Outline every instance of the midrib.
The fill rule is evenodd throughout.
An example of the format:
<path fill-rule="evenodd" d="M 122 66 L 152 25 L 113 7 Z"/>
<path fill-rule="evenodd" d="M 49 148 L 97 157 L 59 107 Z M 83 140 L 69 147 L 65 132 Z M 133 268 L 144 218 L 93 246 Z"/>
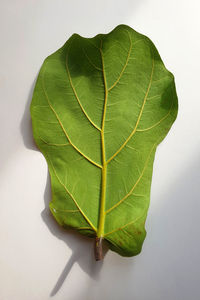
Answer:
<path fill-rule="evenodd" d="M 97 237 L 101 239 L 104 235 L 105 214 L 106 191 L 106 186 L 107 168 L 107 164 L 105 154 L 105 147 L 104 130 L 105 124 L 106 108 L 107 104 L 108 92 L 105 74 L 104 62 L 102 49 L 102 45 L 101 43 L 100 54 L 101 52 L 102 68 L 103 78 L 105 90 L 104 108 L 103 110 L 102 121 L 101 136 L 101 140 L 102 160 L 102 169 L 101 192 L 100 209 L 99 218 L 99 222 L 97 232 Z"/>

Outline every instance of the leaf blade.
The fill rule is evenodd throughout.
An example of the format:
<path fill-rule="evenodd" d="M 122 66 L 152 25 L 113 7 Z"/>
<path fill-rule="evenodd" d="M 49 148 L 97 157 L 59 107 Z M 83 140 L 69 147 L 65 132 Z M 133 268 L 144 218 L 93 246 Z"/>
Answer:
<path fill-rule="evenodd" d="M 111 249 L 122 255 L 129 256 L 138 254 L 141 250 L 146 233 L 144 226 L 149 204 L 153 162 L 156 148 L 166 135 L 176 118 L 177 112 L 177 98 L 173 75 L 166 69 L 153 43 L 146 37 L 138 33 L 126 25 L 120 25 L 107 35 L 100 34 L 91 39 L 73 35 L 64 46 L 46 59 L 41 69 L 36 85 L 31 106 L 31 112 L 33 127 L 33 132 L 36 143 L 47 160 L 51 177 L 52 191 L 52 199 L 50 207 L 52 213 L 60 225 L 74 228 L 86 235 L 103 238 L 108 242 Z"/>

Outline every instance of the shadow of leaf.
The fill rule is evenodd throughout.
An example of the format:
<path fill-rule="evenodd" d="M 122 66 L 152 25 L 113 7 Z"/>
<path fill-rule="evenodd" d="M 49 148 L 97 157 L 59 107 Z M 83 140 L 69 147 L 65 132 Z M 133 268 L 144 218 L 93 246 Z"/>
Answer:
<path fill-rule="evenodd" d="M 71 257 L 65 266 L 58 280 L 51 293 L 51 296 L 55 295 L 58 291 L 62 285 L 65 279 L 69 273 L 75 262 L 78 263 L 83 270 L 94 279 L 98 278 L 100 270 L 103 264 L 103 261 L 96 262 L 94 258 L 93 247 L 94 249 L 94 243 L 93 239 L 85 237 L 73 230 L 66 230 L 59 226 L 54 219 L 49 209 L 49 202 L 51 198 L 51 194 L 50 177 L 47 173 L 47 181 L 44 196 L 45 207 L 41 214 L 43 220 L 52 234 L 61 240 L 65 242 L 72 251 Z M 104 249 L 104 254 L 106 254 L 107 248 Z"/>

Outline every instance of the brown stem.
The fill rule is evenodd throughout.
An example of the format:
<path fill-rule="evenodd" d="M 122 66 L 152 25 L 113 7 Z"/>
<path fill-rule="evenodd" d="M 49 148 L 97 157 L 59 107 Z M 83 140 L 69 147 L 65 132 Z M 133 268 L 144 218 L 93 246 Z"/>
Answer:
<path fill-rule="evenodd" d="M 95 239 L 94 252 L 96 261 L 102 260 L 103 258 L 102 243 L 102 238 L 96 237 Z"/>

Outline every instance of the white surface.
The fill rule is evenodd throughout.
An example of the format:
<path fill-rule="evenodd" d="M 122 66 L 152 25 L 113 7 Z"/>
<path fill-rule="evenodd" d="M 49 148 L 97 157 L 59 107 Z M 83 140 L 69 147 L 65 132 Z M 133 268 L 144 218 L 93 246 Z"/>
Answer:
<path fill-rule="evenodd" d="M 200 20 L 199 15 L 200 7 L 199 0 L 170 0 L 166 1 L 156 0 L 89 0 L 28 0 L 0 0 L 0 34 L 1 38 L 0 55 L 0 117 L 1 139 L 0 154 L 1 164 L 0 183 L 1 187 L 0 194 L 0 300 L 112 300 L 199 300 L 200 288 L 200 216 L 200 154 L 200 98 L 199 94 L 200 76 Z M 148 234 L 141 254 L 133 258 L 122 258 L 109 250 L 102 265 L 93 261 L 91 242 L 70 233 L 66 234 L 55 224 L 48 212 L 48 202 L 50 198 L 50 187 L 45 160 L 35 147 L 32 140 L 29 109 L 34 81 L 45 57 L 60 47 L 75 32 L 85 36 L 92 36 L 100 32 L 108 32 L 120 23 L 124 23 L 149 36 L 155 43 L 166 65 L 175 74 L 179 104 L 179 114 L 177 120 L 166 139 L 159 147 L 155 159 L 150 208 L 147 223 Z"/>

